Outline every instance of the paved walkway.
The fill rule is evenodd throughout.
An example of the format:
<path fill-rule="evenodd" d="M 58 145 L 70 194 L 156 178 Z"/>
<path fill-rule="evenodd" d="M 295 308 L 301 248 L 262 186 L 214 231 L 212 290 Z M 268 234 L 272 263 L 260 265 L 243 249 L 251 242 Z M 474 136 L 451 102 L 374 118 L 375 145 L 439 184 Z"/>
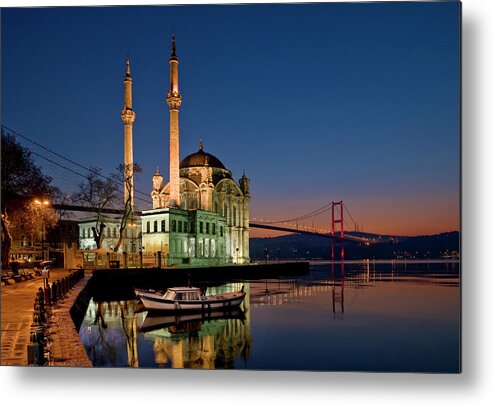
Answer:
<path fill-rule="evenodd" d="M 49 331 L 48 335 L 51 342 L 48 366 L 67 367 L 92 367 L 92 364 L 81 341 L 77 330 L 71 317 L 70 310 L 79 295 L 86 285 L 90 277 L 86 277 L 81 280 L 60 300 L 52 308 Z"/>
<path fill-rule="evenodd" d="M 34 305 L 36 294 L 39 288 L 43 286 L 43 279 L 37 275 L 35 278 L 17 283 L 1 287 L 1 347 L 0 366 L 8 365 L 23 366 L 27 365 L 27 354 L 26 345 L 28 344 L 30 336 L 30 328 L 33 319 Z M 68 275 L 70 271 L 63 269 L 52 269 L 50 272 L 50 284 Z"/>

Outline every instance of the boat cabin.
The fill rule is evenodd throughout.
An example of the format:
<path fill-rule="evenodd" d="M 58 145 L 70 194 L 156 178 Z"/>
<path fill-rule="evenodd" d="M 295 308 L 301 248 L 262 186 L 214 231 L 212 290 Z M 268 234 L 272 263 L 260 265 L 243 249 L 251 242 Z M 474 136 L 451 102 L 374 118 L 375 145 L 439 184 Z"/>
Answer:
<path fill-rule="evenodd" d="M 176 288 L 169 288 L 163 297 L 163 299 L 167 300 L 180 301 L 192 301 L 201 299 L 201 292 L 200 288 L 192 288 L 184 287 L 182 288 L 178 287 Z"/>

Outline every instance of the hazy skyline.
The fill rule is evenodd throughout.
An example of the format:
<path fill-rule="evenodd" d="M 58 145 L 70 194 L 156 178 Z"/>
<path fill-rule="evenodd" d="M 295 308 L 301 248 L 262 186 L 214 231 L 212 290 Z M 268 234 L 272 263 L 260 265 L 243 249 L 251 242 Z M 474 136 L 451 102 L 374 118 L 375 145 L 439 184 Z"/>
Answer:
<path fill-rule="evenodd" d="M 134 159 L 144 170 L 136 184 L 137 189 L 150 193 L 152 175 L 158 165 L 164 177 L 168 177 L 168 114 L 165 96 L 169 86 L 168 65 L 172 29 L 176 32 L 183 102 L 180 112 L 180 158 L 196 151 L 201 137 L 206 151 L 218 157 L 238 180 L 245 169 L 252 188 L 251 217 L 275 220 L 302 215 L 333 201 L 344 199 L 355 219 L 369 232 L 417 235 L 455 230 L 459 229 L 459 139 L 460 121 L 459 42 L 460 3 L 348 3 L 273 5 L 164 6 L 2 9 L 2 123 L 83 165 L 101 167 L 105 173 L 112 172 L 123 159 L 123 127 L 120 119 L 126 54 L 130 54 L 134 87 Z M 38 161 L 46 172 L 62 183 L 79 179 L 66 173 L 56 176 L 58 169 Z M 314 221 L 314 226 L 329 227 L 329 216 Z"/>

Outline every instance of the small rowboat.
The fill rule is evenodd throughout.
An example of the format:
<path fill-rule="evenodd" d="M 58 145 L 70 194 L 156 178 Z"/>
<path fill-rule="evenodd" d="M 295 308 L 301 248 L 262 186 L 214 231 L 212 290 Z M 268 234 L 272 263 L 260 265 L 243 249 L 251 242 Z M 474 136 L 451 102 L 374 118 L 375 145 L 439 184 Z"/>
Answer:
<path fill-rule="evenodd" d="M 187 311 L 208 311 L 220 309 L 225 309 L 237 307 L 242 303 L 246 293 L 242 290 L 238 292 L 230 292 L 221 294 L 207 295 L 201 294 L 200 288 L 192 287 L 174 287 L 166 290 L 166 292 L 160 291 L 134 289 L 136 295 L 147 310 L 172 311 L 176 312 Z"/>

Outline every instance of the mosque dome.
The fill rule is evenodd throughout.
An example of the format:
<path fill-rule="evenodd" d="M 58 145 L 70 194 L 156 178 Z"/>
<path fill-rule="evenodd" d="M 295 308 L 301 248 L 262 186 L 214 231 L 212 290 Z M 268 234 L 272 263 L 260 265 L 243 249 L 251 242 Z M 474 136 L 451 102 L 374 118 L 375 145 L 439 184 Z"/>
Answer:
<path fill-rule="evenodd" d="M 213 168 L 226 169 L 222 162 L 215 156 L 210 154 L 203 151 L 202 142 L 199 146 L 199 150 L 195 153 L 189 155 L 183 159 L 180 163 L 180 169 L 188 168 L 193 167 L 199 167 L 208 166 Z"/>

